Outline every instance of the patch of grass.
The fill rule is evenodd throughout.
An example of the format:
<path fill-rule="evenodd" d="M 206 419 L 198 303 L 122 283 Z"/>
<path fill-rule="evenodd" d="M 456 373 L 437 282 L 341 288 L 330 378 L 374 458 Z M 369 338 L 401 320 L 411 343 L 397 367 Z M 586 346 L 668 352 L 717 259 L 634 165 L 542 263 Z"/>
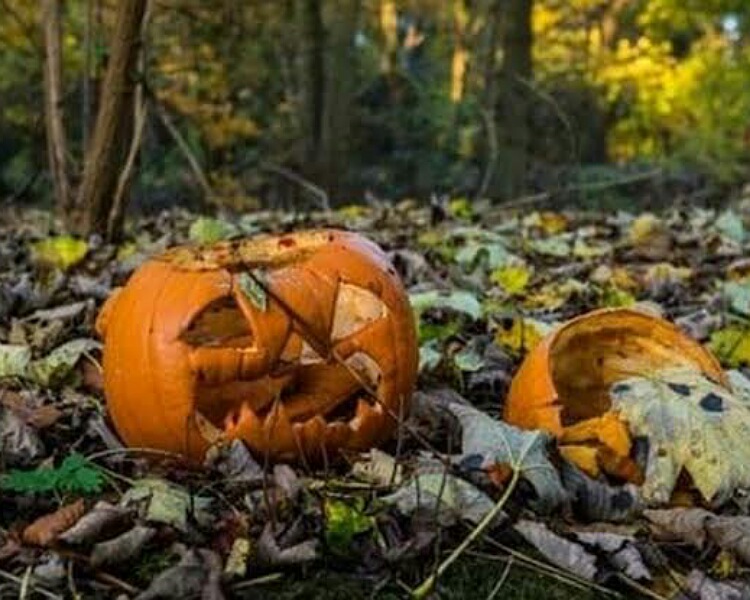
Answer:
<path fill-rule="evenodd" d="M 281 582 L 246 590 L 236 596 L 240 598 L 262 597 L 269 600 L 301 600 L 305 599 L 354 600 L 376 598 L 380 600 L 400 600 L 408 597 L 406 591 L 391 582 L 376 593 L 372 594 L 377 581 L 371 578 L 364 578 L 323 569 L 309 572 L 309 578 L 297 573 L 285 575 Z M 505 568 L 504 563 L 468 558 L 463 558 L 456 562 L 439 584 L 435 597 L 444 600 L 484 599 L 488 596 L 501 577 Z M 597 600 L 604 597 L 595 592 L 575 588 L 527 569 L 520 565 L 513 565 L 497 597 L 507 600 Z"/>

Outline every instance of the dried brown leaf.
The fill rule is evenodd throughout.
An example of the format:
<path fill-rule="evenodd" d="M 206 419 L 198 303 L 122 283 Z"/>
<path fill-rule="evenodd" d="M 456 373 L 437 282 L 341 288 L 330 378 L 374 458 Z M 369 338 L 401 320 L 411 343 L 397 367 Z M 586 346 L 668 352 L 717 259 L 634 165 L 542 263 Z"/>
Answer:
<path fill-rule="evenodd" d="M 128 531 L 110 540 L 96 544 L 93 549 L 91 555 L 91 566 L 98 567 L 109 564 L 121 564 L 129 559 L 137 557 L 142 550 L 153 537 L 156 533 L 156 529 L 141 525 L 137 525 Z"/>
<path fill-rule="evenodd" d="M 85 512 L 85 502 L 80 498 L 79 500 L 71 504 L 64 506 L 52 513 L 39 518 L 30 525 L 23 531 L 22 538 L 25 543 L 45 547 L 50 545 L 57 539 L 60 534 L 74 525 L 81 517 Z"/>
<path fill-rule="evenodd" d="M 112 505 L 105 501 L 100 501 L 72 527 L 59 536 L 60 540 L 70 544 L 91 544 L 110 536 L 114 530 L 122 527 L 132 516 L 128 509 Z"/>

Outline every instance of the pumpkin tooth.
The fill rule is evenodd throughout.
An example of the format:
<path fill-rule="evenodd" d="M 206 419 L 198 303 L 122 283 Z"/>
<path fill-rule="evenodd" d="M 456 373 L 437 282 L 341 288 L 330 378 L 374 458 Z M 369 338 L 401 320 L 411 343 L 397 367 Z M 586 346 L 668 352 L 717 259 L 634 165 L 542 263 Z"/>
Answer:
<path fill-rule="evenodd" d="M 253 411 L 248 402 L 243 402 L 238 411 L 231 412 L 225 419 L 225 429 L 226 433 L 229 438 L 247 438 L 250 432 L 255 431 L 261 426 L 261 422 L 257 414 Z"/>
<path fill-rule="evenodd" d="M 294 435 L 293 425 L 289 417 L 286 409 L 281 402 L 276 402 L 268 415 L 262 425 L 266 439 L 283 444 L 285 440 L 293 439 Z"/>
<path fill-rule="evenodd" d="M 378 413 L 375 406 L 363 399 L 358 400 L 355 416 L 349 423 L 349 426 L 356 431 L 363 425 L 363 423 L 373 418 L 377 417 Z"/>

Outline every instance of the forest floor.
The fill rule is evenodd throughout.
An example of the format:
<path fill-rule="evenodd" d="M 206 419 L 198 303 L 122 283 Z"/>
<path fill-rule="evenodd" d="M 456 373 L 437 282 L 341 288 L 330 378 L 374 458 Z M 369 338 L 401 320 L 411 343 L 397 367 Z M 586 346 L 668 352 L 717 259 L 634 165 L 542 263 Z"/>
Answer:
<path fill-rule="evenodd" d="M 748 449 L 725 445 L 750 429 L 750 382 L 745 378 L 750 351 L 750 200 L 721 211 L 692 208 L 659 214 L 486 210 L 457 199 L 440 206 L 420 207 L 411 202 L 297 215 L 261 212 L 230 219 L 207 218 L 176 210 L 128 222 L 124 243 L 115 246 L 61 236 L 49 213 L 26 209 L 7 209 L 0 225 L 0 597 L 92 598 L 137 597 L 397 598 L 434 592 L 441 598 L 740 598 L 749 593 L 750 539 Z M 349 457 L 322 470 L 285 465 L 262 468 L 241 444 L 233 444 L 201 468 L 189 468 L 174 458 L 122 447 L 108 418 L 99 369 L 101 348 L 93 324 L 103 301 L 150 257 L 172 246 L 320 226 L 354 229 L 373 239 L 386 251 L 407 287 L 418 324 L 421 370 L 412 412 L 396 438 L 376 453 Z M 598 307 L 636 307 L 675 321 L 687 335 L 710 347 L 729 374 L 733 389 L 716 392 L 733 411 L 732 422 L 688 416 L 664 402 L 671 438 L 662 449 L 677 465 L 672 476 L 652 472 L 646 455 L 639 458 L 647 492 L 607 476 L 590 477 L 561 457 L 552 439 L 505 425 L 500 418 L 511 380 L 530 349 L 556 325 Z M 722 450 L 719 482 L 694 449 L 696 435 L 709 451 Z M 469 535 L 476 538 L 431 586 L 424 583 Z M 680 508 L 643 510 L 659 492 L 679 500 Z M 687 397 L 715 384 L 689 379 Z M 491 510 L 497 518 L 482 523 Z"/>

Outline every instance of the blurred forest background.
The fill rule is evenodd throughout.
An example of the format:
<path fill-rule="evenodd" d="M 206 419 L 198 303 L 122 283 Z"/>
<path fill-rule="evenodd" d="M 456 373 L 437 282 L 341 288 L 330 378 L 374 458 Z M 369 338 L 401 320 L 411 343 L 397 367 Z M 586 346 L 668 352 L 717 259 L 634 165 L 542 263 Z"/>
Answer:
<path fill-rule="evenodd" d="M 500 202 L 536 196 L 576 202 L 674 202 L 676 198 L 705 202 L 727 197 L 750 182 L 750 3 L 746 0 L 207 0 L 0 0 L 0 201 L 55 204 L 73 231 L 116 236 L 125 206 L 149 211 L 177 204 L 199 210 L 320 207 L 410 197 L 423 200 L 442 195 Z"/>

